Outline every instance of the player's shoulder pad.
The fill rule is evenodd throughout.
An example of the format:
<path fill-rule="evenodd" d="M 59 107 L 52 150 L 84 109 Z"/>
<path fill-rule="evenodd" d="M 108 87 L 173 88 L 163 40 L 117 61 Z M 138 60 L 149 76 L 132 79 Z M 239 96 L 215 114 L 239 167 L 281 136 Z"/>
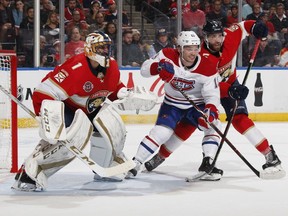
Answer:
<path fill-rule="evenodd" d="M 177 49 L 171 48 L 166 48 L 162 49 L 162 51 L 165 57 L 166 57 L 171 60 L 172 60 L 175 65 L 179 66 L 179 60 L 178 62 L 179 56 L 179 51 L 178 53 Z"/>

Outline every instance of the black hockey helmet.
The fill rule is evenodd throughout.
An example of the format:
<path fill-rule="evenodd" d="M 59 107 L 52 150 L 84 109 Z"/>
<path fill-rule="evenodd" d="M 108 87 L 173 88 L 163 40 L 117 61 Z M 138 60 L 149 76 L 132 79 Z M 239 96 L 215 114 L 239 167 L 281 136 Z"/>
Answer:
<path fill-rule="evenodd" d="M 224 29 L 222 25 L 221 21 L 217 20 L 207 20 L 205 25 L 204 26 L 202 32 L 203 30 L 203 33 L 207 35 L 217 33 L 223 33 L 224 31 Z"/>

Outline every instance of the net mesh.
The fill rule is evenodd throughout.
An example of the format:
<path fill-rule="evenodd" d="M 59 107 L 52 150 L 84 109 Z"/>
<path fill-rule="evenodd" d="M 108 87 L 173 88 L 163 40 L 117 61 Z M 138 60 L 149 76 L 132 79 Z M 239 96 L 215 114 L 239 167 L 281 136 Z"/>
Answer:
<path fill-rule="evenodd" d="M 9 98 L 1 91 L 0 92 L 0 169 L 10 169 L 12 164 L 11 157 L 12 159 L 11 150 L 12 136 L 11 127 L 12 113 L 11 106 L 11 102 Z M 0 85 L 10 92 L 11 80 L 11 56 L 4 56 L 0 55 Z"/>

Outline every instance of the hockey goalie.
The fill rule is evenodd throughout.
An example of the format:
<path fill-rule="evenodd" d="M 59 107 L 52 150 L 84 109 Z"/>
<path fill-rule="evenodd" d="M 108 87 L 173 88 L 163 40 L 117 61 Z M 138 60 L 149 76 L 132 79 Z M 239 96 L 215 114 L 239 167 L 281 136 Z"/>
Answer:
<path fill-rule="evenodd" d="M 35 113 L 39 122 L 39 134 L 41 139 L 31 154 L 24 162 L 19 172 L 15 177 L 15 182 L 12 188 L 16 190 L 25 191 L 39 191 L 47 189 L 47 182 L 48 178 L 72 161 L 90 142 L 91 146 L 90 151 L 90 157 L 80 157 L 81 161 L 88 158 L 92 162 L 97 164 L 97 167 L 109 169 L 125 163 L 127 160 L 123 152 L 126 134 L 126 130 L 123 122 L 115 107 L 121 110 L 142 110 L 147 111 L 152 109 L 155 105 L 157 101 L 157 96 L 143 87 L 137 86 L 132 89 L 127 89 L 120 79 L 120 72 L 116 61 L 109 55 L 110 51 L 111 39 L 105 34 L 101 32 L 96 32 L 88 35 L 85 42 L 84 49 L 84 53 L 79 54 L 67 60 L 63 64 L 58 66 L 46 76 L 34 91 L 32 98 Z M 103 176 L 99 168 L 99 173 L 95 172 L 94 179 L 98 181 L 120 181 L 124 178 L 125 174 L 122 169 L 117 172 L 112 172 Z M 127 167 L 126 172 L 131 168 Z"/>

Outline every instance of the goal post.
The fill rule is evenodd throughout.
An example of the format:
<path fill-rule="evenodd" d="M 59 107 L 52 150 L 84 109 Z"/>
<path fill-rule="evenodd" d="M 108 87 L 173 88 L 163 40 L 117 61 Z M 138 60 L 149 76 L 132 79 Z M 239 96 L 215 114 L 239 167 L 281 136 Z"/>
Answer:
<path fill-rule="evenodd" d="M 17 104 L 11 100 L 0 90 L 0 171 L 7 170 L 11 172 L 18 172 L 18 123 L 17 121 L 18 117 Z M 15 52 L 10 50 L 0 50 L 0 85 L 4 88 L 14 96 L 17 97 L 18 92 L 17 87 L 17 57 Z"/>

